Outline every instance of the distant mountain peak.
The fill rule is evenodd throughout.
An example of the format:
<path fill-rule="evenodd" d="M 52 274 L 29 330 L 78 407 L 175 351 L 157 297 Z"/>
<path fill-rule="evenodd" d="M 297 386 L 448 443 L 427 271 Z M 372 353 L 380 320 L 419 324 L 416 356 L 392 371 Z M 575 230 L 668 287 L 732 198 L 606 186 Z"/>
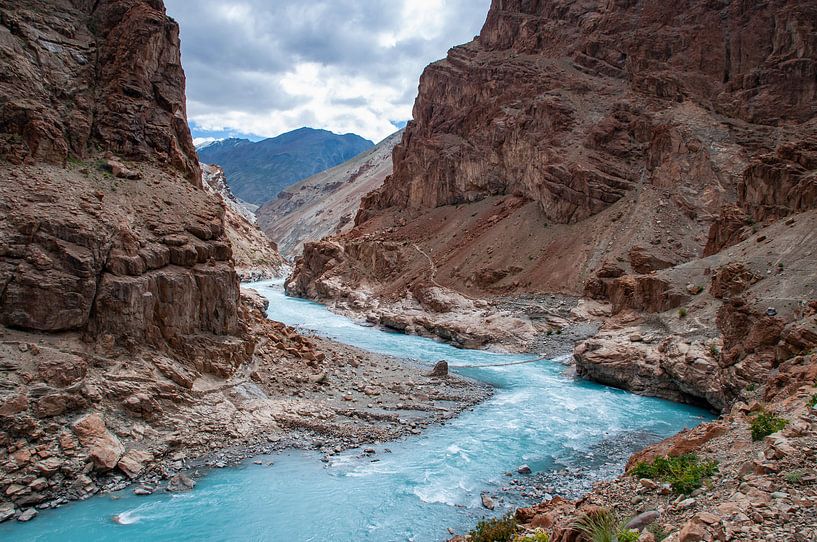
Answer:
<path fill-rule="evenodd" d="M 223 168 L 233 193 L 240 199 L 256 204 L 261 204 L 274 198 L 283 188 L 310 176 L 335 166 L 373 147 L 374 143 L 356 134 L 336 134 L 328 130 L 304 127 L 273 137 L 256 142 L 239 138 L 229 138 L 197 149 L 202 162 L 217 164 Z"/>

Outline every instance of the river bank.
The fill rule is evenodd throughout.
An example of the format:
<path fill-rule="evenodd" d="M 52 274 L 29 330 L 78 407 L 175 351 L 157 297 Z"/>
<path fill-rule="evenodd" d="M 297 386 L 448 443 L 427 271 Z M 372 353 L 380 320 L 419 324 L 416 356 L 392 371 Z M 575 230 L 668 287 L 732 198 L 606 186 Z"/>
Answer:
<path fill-rule="evenodd" d="M 250 457 L 292 449 L 317 450 L 326 458 L 348 449 L 415 435 L 430 426 L 444 422 L 491 396 L 490 386 L 455 375 L 429 377 L 429 366 L 392 356 L 380 355 L 310 333 L 308 337 L 287 326 L 266 319 L 266 301 L 250 291 L 243 292 L 257 344 L 252 361 L 230 377 L 194 374 L 167 360 L 157 360 L 161 370 L 171 378 L 156 395 L 129 385 L 142 382 L 138 367 L 118 368 L 119 386 L 129 391 L 106 390 L 90 413 L 67 422 L 52 446 L 32 445 L 21 438 L 4 449 L 0 521 L 33 518 L 37 512 L 132 486 L 142 496 L 161 490 L 180 475 L 196 478 L 206 470 L 234 465 Z M 82 359 L 80 352 L 66 357 L 66 339 L 32 343 L 24 332 L 7 331 L 2 338 L 2 356 L 31 355 L 39 365 L 58 372 Z M 120 393 L 126 393 L 125 406 L 136 412 L 137 424 L 120 414 L 110 401 Z M 88 373 L 85 388 L 79 388 L 78 398 L 87 397 L 86 388 L 98 389 Z M 126 357 L 138 360 L 138 353 Z"/>
<path fill-rule="evenodd" d="M 352 345 L 378 356 L 397 354 L 429 369 L 438 359 L 447 359 L 452 370 L 466 378 L 479 380 L 496 391 L 489 399 L 420 432 L 417 426 L 408 438 L 369 446 L 374 451 L 287 453 L 245 461 L 236 468 L 215 468 L 179 501 L 162 491 L 139 498 L 124 490 L 110 495 L 116 499 L 96 498 L 56 510 L 48 510 L 13 536 L 43 540 L 80 540 L 92 530 L 99 540 L 171 536 L 183 525 L 187 533 L 230 517 L 247 517 L 248 509 L 258 516 L 235 532 L 236 541 L 259 536 L 271 539 L 308 540 L 317 535 L 342 540 L 441 540 L 449 528 L 460 532 L 485 514 L 500 514 L 538 499 L 525 485 L 512 487 L 505 474 L 527 463 L 534 473 L 575 471 L 576 477 L 567 476 L 552 489 L 559 494 L 576 481 L 598 480 L 613 477 L 634 450 L 701 421 L 706 414 L 698 410 L 640 397 L 567 377 L 563 365 L 546 361 L 516 365 L 531 357 L 457 349 L 440 342 L 359 326 L 313 303 L 283 296 L 279 290 L 261 285 L 262 293 L 270 300 L 269 317 L 297 326 L 302 335 L 318 332 L 324 337 Z M 208 458 L 200 472 L 209 464 L 229 464 L 229 454 Z M 113 515 L 127 518 L 142 517 L 124 527 L 110 522 Z M 486 494 L 494 501 L 495 511 L 485 509 L 481 495 Z M 308 400 L 314 384 L 304 386 L 305 397 L 292 398 L 300 403 Z M 319 374 L 303 359 L 293 365 Z M 317 347 L 317 337 L 302 339 Z M 264 489 L 280 486 L 278 494 Z M 293 478 L 293 472 L 301 472 L 305 478 Z M 272 384 L 263 380 L 256 385 L 267 387 Z M 275 442 L 261 444 L 275 450 Z M 195 433 L 190 431 L 191 444 L 195 443 Z M 346 395 L 346 384 L 337 391 Z"/>

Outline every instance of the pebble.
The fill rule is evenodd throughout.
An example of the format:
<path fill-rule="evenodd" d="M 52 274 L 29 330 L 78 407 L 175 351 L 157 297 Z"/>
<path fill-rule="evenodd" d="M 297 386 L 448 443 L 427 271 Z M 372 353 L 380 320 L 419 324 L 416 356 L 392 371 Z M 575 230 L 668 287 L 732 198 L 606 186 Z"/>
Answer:
<path fill-rule="evenodd" d="M 692 498 L 688 498 L 679 502 L 676 506 L 677 509 L 682 510 L 690 508 L 696 504 L 696 499 Z"/>
<path fill-rule="evenodd" d="M 532 470 L 527 464 L 523 464 L 517 468 L 517 472 L 520 474 L 531 474 Z"/>
<path fill-rule="evenodd" d="M 644 478 L 643 478 L 639 480 L 639 484 L 643 487 L 647 489 L 653 490 L 658 488 L 659 486 L 657 483 L 650 479 Z"/>

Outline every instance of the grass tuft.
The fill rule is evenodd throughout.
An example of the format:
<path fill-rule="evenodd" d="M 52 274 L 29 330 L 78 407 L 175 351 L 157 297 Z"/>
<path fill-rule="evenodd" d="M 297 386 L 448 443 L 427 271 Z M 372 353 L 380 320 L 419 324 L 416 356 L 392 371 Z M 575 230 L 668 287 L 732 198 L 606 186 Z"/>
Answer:
<path fill-rule="evenodd" d="M 601 508 L 584 514 L 578 518 L 572 527 L 581 533 L 587 539 L 591 542 L 637 542 L 639 538 L 639 532 L 625 528 L 627 521 L 620 521 L 613 512 L 608 509 Z"/>
<path fill-rule="evenodd" d="M 753 442 L 762 440 L 767 436 L 780 431 L 788 425 L 789 421 L 764 410 L 760 410 L 754 417 L 750 423 L 751 434 Z"/>
<path fill-rule="evenodd" d="M 677 456 L 667 456 L 655 458 L 652 462 L 640 462 L 630 471 L 630 475 L 640 478 L 647 478 L 659 480 L 670 484 L 674 492 L 680 494 L 689 494 L 703 485 L 704 480 L 715 474 L 718 470 L 718 465 L 716 461 L 701 461 L 696 454 L 686 454 Z"/>

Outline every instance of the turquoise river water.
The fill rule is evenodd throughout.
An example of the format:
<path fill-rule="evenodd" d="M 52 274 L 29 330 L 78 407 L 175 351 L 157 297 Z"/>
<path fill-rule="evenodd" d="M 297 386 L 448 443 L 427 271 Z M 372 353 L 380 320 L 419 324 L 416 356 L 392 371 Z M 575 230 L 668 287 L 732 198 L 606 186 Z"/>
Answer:
<path fill-rule="evenodd" d="M 427 365 L 444 358 L 457 373 L 492 384 L 496 390 L 493 398 L 441 426 L 432 427 L 420 435 L 377 446 L 377 462 L 352 449 L 323 464 L 317 452 L 293 451 L 273 455 L 273 466 L 260 466 L 248 461 L 237 467 L 214 470 L 200 480 L 193 492 L 136 497 L 127 490 L 44 511 L 27 525 L 11 521 L 0 525 L 0 540 L 72 542 L 87 541 L 171 541 L 380 542 L 399 541 L 436 542 L 449 538 L 448 527 L 464 532 L 488 512 L 480 504 L 481 491 L 501 496 L 510 479 L 503 474 L 525 463 L 541 476 L 546 476 L 558 494 L 562 478 L 566 488 L 619 473 L 629 452 L 712 417 L 704 410 L 651 398 L 647 398 L 566 376 L 564 365 L 554 361 L 499 367 L 457 370 L 455 366 L 519 361 L 527 356 L 458 349 L 439 342 L 361 326 L 314 303 L 285 296 L 277 283 L 265 282 L 252 285 L 270 299 L 269 317 L 370 351 L 408 358 Z M 526 501 L 519 494 L 506 493 L 496 511 Z M 125 524 L 114 523 L 111 518 L 118 514 Z"/>

